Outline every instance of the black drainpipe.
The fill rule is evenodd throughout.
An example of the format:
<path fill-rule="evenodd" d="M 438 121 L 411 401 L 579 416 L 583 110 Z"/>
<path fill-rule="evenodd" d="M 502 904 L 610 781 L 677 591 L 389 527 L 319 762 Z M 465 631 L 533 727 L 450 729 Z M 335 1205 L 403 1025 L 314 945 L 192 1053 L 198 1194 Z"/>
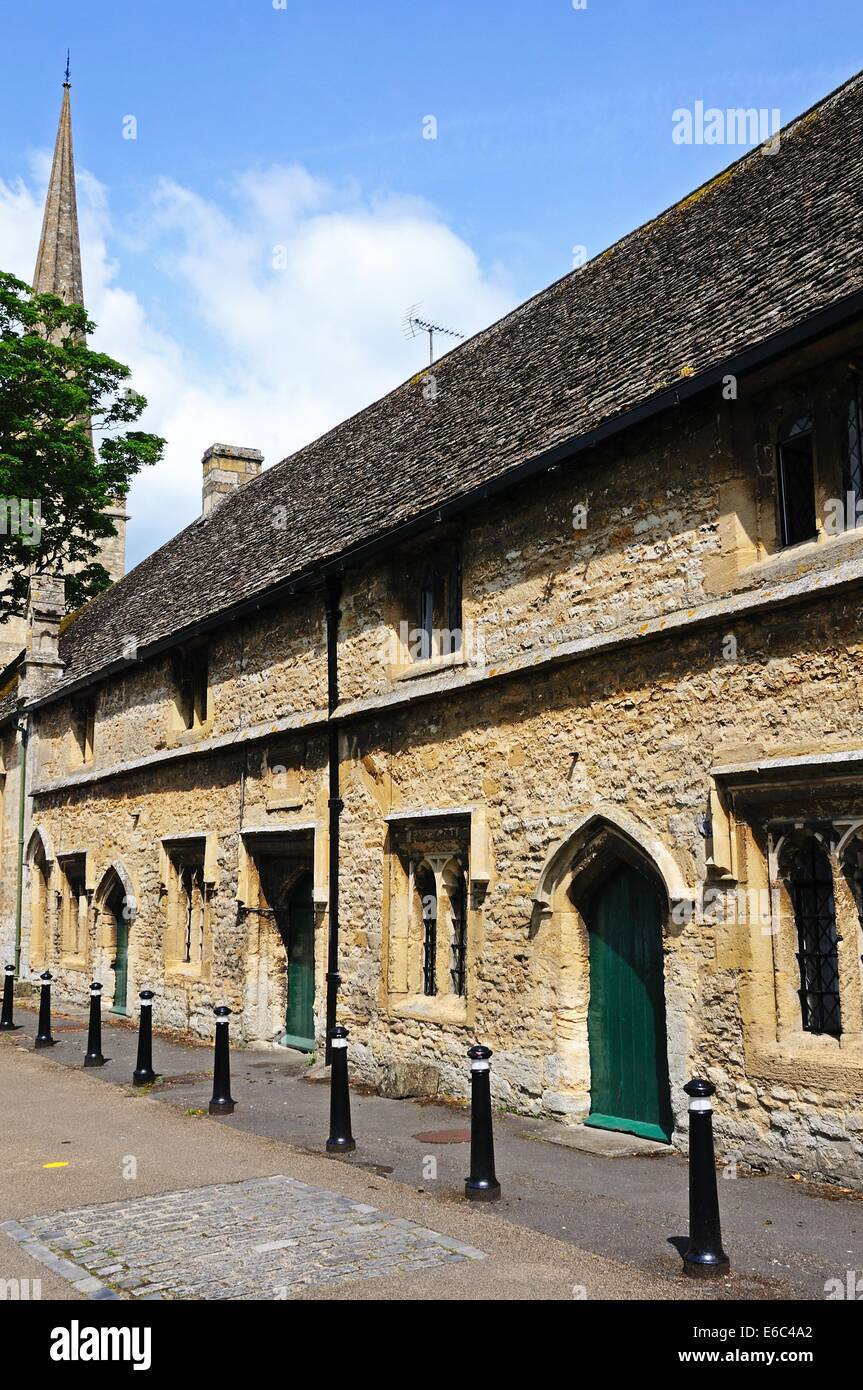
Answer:
<path fill-rule="evenodd" d="M 328 576 L 325 590 L 328 699 L 329 857 L 328 948 L 326 983 L 326 1037 L 325 1064 L 331 1063 L 331 1035 L 336 1023 L 337 999 L 341 977 L 338 970 L 339 958 L 339 917 L 340 815 L 344 804 L 340 796 L 339 727 L 333 717 L 339 701 L 338 670 L 338 631 L 340 615 L 341 581 L 340 576 Z"/>

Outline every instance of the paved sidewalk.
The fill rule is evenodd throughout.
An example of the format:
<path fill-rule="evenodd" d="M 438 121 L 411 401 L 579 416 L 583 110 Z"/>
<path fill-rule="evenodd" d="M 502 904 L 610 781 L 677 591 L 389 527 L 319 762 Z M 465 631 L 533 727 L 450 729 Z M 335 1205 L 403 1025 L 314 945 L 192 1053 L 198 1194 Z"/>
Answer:
<path fill-rule="evenodd" d="M 79 1292 L 101 1298 L 139 1297 L 225 1299 L 286 1299 L 305 1290 L 352 1280 L 404 1275 L 450 1262 L 485 1259 L 478 1249 L 375 1208 L 279 1174 L 270 1177 L 184 1190 L 0 1224 L 1 1229 L 52 1270 L 65 1275 Z"/>
<path fill-rule="evenodd" d="M 231 1128 L 229 1122 L 186 1115 L 149 1097 L 95 1081 L 89 1072 L 70 1071 L 4 1037 L 0 1041 L 0 1280 L 7 1298 L 10 1280 L 42 1299 L 151 1298 L 570 1300 L 574 1298 L 699 1299 L 705 1291 L 683 1278 L 655 1277 L 507 1222 L 461 1200 L 444 1203 L 368 1171 Z"/>
<path fill-rule="evenodd" d="M 621 1261 L 654 1277 L 680 1284 L 680 1253 L 687 1227 L 687 1162 L 664 1146 L 641 1143 L 638 1156 L 608 1157 L 569 1148 L 574 1133 L 549 1123 L 506 1114 L 495 1117 L 497 1171 L 504 1197 L 486 1215 Z M 863 1268 L 863 1197 L 830 1188 L 757 1175 L 720 1182 L 724 1241 L 735 1271 L 729 1287 L 711 1288 L 707 1296 L 823 1298 L 826 1281 Z M 163 1106 L 183 1112 L 196 1122 L 273 1138 L 296 1150 L 321 1154 L 328 1127 L 328 1085 L 310 1081 L 306 1058 L 283 1049 L 232 1053 L 232 1091 L 238 1107 L 234 1115 L 211 1122 L 202 1119 L 211 1090 L 211 1048 L 177 1044 L 159 1036 L 154 1039 L 154 1065 L 164 1076 L 149 1094 Z M 444 1211 L 459 1202 L 468 1163 L 467 1111 L 439 1104 L 393 1101 L 353 1092 L 352 1107 L 357 1153 L 328 1162 L 373 1174 L 382 1191 L 393 1183 L 405 1184 Z M 112 1058 L 107 1067 L 87 1072 L 88 1077 L 128 1089 L 136 1050 L 136 1030 L 105 1016 L 104 1052 Z M 56 1017 L 58 1045 L 47 1054 L 52 1066 L 80 1066 L 86 1040 L 83 1016 Z M 6 1040 L 8 1046 L 31 1047 L 35 1014 L 18 1008 L 23 1031 Z"/>

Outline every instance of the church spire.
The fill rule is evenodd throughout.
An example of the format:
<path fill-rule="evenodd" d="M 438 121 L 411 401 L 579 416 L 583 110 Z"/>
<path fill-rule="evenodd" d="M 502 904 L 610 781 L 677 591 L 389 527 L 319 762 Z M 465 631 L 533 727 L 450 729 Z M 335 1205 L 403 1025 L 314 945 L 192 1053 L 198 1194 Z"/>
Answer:
<path fill-rule="evenodd" d="M 33 283 L 36 293 L 54 293 L 68 303 L 83 304 L 83 291 L 73 158 L 70 103 L 69 59 L 68 52 L 60 116 Z"/>

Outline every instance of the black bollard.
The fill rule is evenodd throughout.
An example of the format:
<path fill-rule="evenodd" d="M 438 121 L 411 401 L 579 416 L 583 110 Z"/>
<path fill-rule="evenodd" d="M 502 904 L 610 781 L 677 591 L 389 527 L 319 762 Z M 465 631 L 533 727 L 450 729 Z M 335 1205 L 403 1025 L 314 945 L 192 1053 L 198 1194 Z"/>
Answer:
<path fill-rule="evenodd" d="M 215 1033 L 213 1091 L 209 1106 L 209 1115 L 225 1115 L 233 1113 L 235 1104 L 230 1092 L 229 1021 L 231 1011 L 229 1007 L 222 1005 L 213 1008 L 216 1020 Z"/>
<path fill-rule="evenodd" d="M 134 1086 L 144 1086 L 152 1083 L 157 1079 L 152 1064 L 152 1003 L 155 993 L 150 990 L 144 990 L 139 993 L 140 1007 L 137 1061 L 132 1080 Z"/>
<path fill-rule="evenodd" d="M 490 1081 L 490 1067 L 491 1049 L 477 1043 L 468 1050 L 471 1067 L 471 1137 L 470 1174 L 465 1183 L 465 1194 L 470 1200 L 491 1201 L 501 1198 L 501 1190 L 495 1174 Z"/>
<path fill-rule="evenodd" d="M 2 1014 L 0 1014 L 0 1031 L 12 1031 L 17 1030 L 19 1026 L 14 1023 L 14 979 L 15 967 L 11 964 L 5 965 L 2 1007 Z"/>
<path fill-rule="evenodd" d="M 689 1097 L 689 1244 L 684 1256 L 684 1271 L 688 1276 L 698 1278 L 717 1278 L 729 1273 L 730 1262 L 722 1247 L 713 1137 L 711 1097 L 715 1094 L 715 1088 L 711 1082 L 696 1078 L 685 1085 L 684 1089 Z"/>
<path fill-rule="evenodd" d="M 106 1060 L 101 1051 L 101 995 L 103 986 L 100 982 L 92 981 L 90 987 L 90 1006 L 87 1050 L 84 1061 L 84 1067 L 92 1067 L 104 1065 Z"/>
<path fill-rule="evenodd" d="M 330 1034 L 331 1058 L 330 1117 L 330 1133 L 325 1149 L 329 1153 L 345 1153 L 355 1151 L 356 1145 L 351 1130 L 350 1099 L 348 1078 L 347 1045 L 348 1031 L 338 1024 Z"/>
<path fill-rule="evenodd" d="M 51 1035 L 51 999 L 50 995 L 52 976 L 46 969 L 39 977 L 41 983 L 38 1028 L 34 1043 L 36 1049 L 53 1046 L 56 1042 Z"/>

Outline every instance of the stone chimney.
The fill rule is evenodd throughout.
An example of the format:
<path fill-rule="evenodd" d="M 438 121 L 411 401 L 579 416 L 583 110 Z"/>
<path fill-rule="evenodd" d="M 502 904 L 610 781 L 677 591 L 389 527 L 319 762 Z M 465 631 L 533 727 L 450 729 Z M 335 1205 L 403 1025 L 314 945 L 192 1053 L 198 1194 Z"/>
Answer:
<path fill-rule="evenodd" d="M 26 642 L 20 682 L 20 693 L 24 699 L 33 699 L 45 693 L 61 675 L 66 665 L 59 657 L 59 634 L 65 606 L 65 580 L 63 574 L 33 574 L 29 582 Z"/>
<path fill-rule="evenodd" d="M 258 475 L 262 469 L 263 455 L 258 450 L 220 444 L 214 444 L 207 449 L 202 458 L 202 516 L 207 518 L 227 496 Z"/>

